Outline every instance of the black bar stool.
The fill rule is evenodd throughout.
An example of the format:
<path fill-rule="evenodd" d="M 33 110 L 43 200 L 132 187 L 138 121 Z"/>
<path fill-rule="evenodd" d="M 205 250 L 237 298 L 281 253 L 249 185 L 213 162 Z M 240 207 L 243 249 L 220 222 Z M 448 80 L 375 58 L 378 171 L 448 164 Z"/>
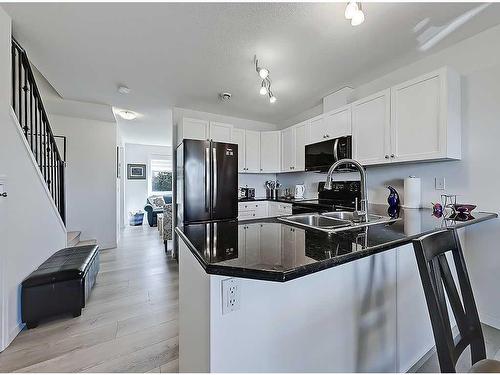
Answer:
<path fill-rule="evenodd" d="M 422 283 L 431 321 L 441 372 L 454 373 L 456 364 L 463 351 L 470 345 L 472 367 L 469 372 L 500 372 L 500 361 L 486 359 L 485 343 L 477 310 L 458 235 L 455 230 L 443 230 L 412 240 Z M 446 301 L 447 296 L 460 333 L 453 339 L 451 326 Z M 452 254 L 460 288 L 460 295 L 455 283 L 446 256 L 450 251 Z"/>

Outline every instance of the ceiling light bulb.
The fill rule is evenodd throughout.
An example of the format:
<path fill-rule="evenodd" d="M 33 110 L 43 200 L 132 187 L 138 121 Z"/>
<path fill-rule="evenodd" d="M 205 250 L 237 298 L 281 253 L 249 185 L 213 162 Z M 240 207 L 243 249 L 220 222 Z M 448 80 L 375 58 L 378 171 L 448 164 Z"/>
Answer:
<path fill-rule="evenodd" d="M 272 93 L 270 93 L 270 97 L 269 100 L 271 104 L 275 103 L 277 99 L 276 98 Z"/>
<path fill-rule="evenodd" d="M 126 120 L 134 120 L 136 117 L 137 119 L 137 114 L 135 112 L 129 111 L 119 111 L 118 114 L 121 117 Z"/>
<path fill-rule="evenodd" d="M 357 2 L 351 1 L 350 1 L 346 7 L 345 12 L 345 18 L 350 20 L 354 17 L 355 13 L 359 10 Z"/>
<path fill-rule="evenodd" d="M 131 89 L 126 86 L 119 86 L 118 88 L 118 92 L 125 95 L 130 93 L 131 91 Z"/>
<path fill-rule="evenodd" d="M 263 80 L 262 85 L 259 92 L 261 96 L 262 95 L 266 95 L 268 92 L 268 90 L 266 86 L 265 81 L 264 82 Z"/>
<path fill-rule="evenodd" d="M 259 75 L 262 79 L 266 79 L 268 77 L 269 73 L 269 71 L 268 70 L 264 68 L 260 68 L 259 71 Z"/>
<path fill-rule="evenodd" d="M 364 12 L 363 14 L 362 10 L 357 10 L 351 20 L 351 25 L 353 26 L 357 26 L 363 23 L 365 19 Z"/>

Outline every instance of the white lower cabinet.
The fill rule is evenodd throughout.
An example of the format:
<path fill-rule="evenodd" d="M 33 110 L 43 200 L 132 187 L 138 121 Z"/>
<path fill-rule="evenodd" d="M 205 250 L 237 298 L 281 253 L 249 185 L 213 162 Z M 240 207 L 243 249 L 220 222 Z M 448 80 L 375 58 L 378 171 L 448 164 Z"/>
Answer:
<path fill-rule="evenodd" d="M 264 218 L 268 217 L 287 216 L 292 214 L 292 204 L 288 203 L 284 203 L 273 201 L 257 201 L 253 202 L 238 202 L 238 220 L 248 220 Z"/>

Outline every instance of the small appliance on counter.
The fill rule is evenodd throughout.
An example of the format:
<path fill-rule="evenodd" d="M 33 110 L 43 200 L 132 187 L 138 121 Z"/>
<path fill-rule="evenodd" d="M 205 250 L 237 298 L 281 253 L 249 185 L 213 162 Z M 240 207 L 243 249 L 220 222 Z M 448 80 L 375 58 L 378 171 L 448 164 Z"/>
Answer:
<path fill-rule="evenodd" d="M 244 187 L 240 187 L 239 190 L 239 199 L 250 200 L 255 199 L 255 188 Z"/>
<path fill-rule="evenodd" d="M 304 197 L 305 189 L 305 185 L 303 184 L 299 184 L 295 186 L 295 193 L 294 195 L 295 199 L 303 199 Z"/>

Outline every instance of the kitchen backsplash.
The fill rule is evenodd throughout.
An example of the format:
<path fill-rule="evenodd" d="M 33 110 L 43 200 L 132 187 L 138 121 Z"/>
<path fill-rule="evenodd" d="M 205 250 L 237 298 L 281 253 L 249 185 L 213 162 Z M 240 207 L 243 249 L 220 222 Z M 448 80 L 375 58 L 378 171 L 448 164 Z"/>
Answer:
<path fill-rule="evenodd" d="M 284 188 L 292 188 L 292 192 L 296 184 L 305 184 L 305 189 L 304 198 L 316 198 L 317 196 L 318 183 L 326 180 L 327 173 L 303 172 L 297 172 L 295 173 L 282 173 L 277 175 L 277 178 L 280 182 Z M 356 173 L 339 173 L 335 175 L 335 179 L 340 180 L 346 181 L 359 180 L 359 175 Z"/>
<path fill-rule="evenodd" d="M 272 180 L 276 179 L 276 174 L 250 174 L 238 173 L 238 179 L 239 187 L 244 187 L 249 186 L 247 187 L 255 188 L 255 197 L 265 197 L 266 194 L 264 182 L 268 180 Z"/>

